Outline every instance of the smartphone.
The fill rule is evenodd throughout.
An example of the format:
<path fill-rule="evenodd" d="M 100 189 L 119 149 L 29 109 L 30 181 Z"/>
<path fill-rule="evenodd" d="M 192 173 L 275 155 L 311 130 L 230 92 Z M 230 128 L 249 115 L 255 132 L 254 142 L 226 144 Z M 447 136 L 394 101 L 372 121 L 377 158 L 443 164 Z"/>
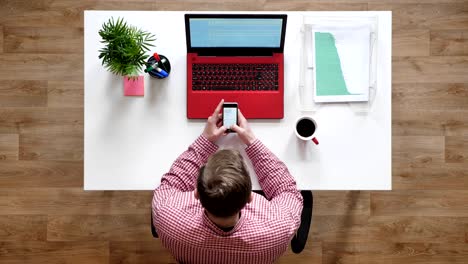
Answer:
<path fill-rule="evenodd" d="M 229 128 L 230 127 L 235 124 L 238 124 L 238 104 L 234 102 L 225 102 L 223 105 L 223 111 L 222 115 L 223 119 L 223 124 L 224 126 Z M 235 132 L 233 130 L 229 129 L 226 131 L 229 133 Z"/>

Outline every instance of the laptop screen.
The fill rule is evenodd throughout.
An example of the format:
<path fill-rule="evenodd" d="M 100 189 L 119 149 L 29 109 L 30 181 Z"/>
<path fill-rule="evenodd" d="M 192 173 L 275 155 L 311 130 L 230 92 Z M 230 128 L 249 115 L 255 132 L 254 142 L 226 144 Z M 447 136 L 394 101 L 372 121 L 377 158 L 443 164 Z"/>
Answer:
<path fill-rule="evenodd" d="M 191 47 L 262 47 L 279 48 L 281 43 L 282 19 L 276 18 L 247 19 L 237 18 L 189 18 Z"/>
<path fill-rule="evenodd" d="M 185 18 L 187 45 L 188 52 L 203 53 L 207 55 L 217 55 L 220 53 L 225 53 L 231 55 L 251 53 L 253 55 L 264 52 L 283 52 L 287 16 L 280 14 L 186 14 Z"/>

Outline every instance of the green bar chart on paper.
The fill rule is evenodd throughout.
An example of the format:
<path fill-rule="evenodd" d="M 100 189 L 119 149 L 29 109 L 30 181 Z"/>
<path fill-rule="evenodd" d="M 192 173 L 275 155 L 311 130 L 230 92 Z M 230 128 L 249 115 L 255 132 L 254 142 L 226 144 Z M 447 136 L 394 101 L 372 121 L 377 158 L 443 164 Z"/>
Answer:
<path fill-rule="evenodd" d="M 330 33 L 315 32 L 316 61 L 316 77 L 317 95 L 321 96 L 334 95 L 350 95 L 346 87 L 340 60 L 333 35 Z"/>
<path fill-rule="evenodd" d="M 320 102 L 368 101 L 369 77 L 369 42 L 370 32 L 362 29 L 357 30 L 353 29 L 320 28 L 313 31 L 314 47 L 314 58 L 315 101 Z"/>

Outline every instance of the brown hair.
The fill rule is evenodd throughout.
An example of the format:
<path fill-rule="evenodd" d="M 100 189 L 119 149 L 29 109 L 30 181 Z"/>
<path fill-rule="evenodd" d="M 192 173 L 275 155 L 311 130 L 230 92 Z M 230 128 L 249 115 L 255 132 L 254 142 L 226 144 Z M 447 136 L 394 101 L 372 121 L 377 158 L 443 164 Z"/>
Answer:
<path fill-rule="evenodd" d="M 237 150 L 224 149 L 217 152 L 209 158 L 207 164 L 200 169 L 197 181 L 197 188 L 201 204 L 208 212 L 218 217 L 228 217 L 237 214 L 245 205 L 249 200 L 251 194 L 252 186 L 249 173 L 241 155 Z"/>

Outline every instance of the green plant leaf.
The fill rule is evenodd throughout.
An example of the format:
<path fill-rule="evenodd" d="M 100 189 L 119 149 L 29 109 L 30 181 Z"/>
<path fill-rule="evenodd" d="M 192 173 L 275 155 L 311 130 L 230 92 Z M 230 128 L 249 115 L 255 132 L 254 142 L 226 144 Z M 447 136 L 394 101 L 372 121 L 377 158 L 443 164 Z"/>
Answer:
<path fill-rule="evenodd" d="M 134 76 L 138 75 L 142 67 L 146 66 L 146 62 L 145 60 L 149 56 L 144 54 L 151 49 L 148 47 L 155 47 L 151 42 L 156 40 L 155 36 L 150 33 L 129 25 L 121 17 L 116 20 L 112 17 L 103 24 L 99 34 L 102 38 L 101 42 L 106 46 L 99 50 L 99 58 L 106 69 L 115 74 L 125 76 Z"/>

